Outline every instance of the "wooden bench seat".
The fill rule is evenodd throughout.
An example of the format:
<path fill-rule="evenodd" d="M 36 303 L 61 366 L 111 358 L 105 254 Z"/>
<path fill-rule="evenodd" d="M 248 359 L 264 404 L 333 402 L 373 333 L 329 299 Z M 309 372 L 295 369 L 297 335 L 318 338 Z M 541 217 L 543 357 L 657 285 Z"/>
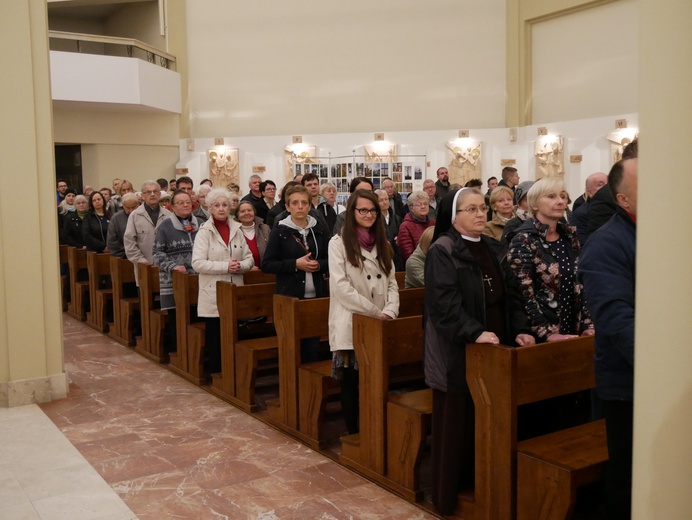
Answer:
<path fill-rule="evenodd" d="M 324 338 L 328 336 L 329 298 L 317 298 L 301 300 L 283 295 L 275 295 L 273 301 L 275 322 L 278 342 L 279 374 L 279 398 L 267 402 L 267 422 L 297 438 L 315 450 L 325 447 L 326 439 L 321 437 L 322 433 L 320 419 L 324 414 L 324 395 L 319 393 L 325 388 L 329 388 L 330 383 L 317 381 L 320 377 L 329 379 L 329 373 L 317 374 L 306 367 L 313 364 L 301 364 L 301 339 L 319 337 Z M 303 383 L 310 386 L 309 392 L 305 394 L 299 391 L 299 380 L 304 370 L 308 370 L 305 374 L 311 381 Z M 335 381 L 332 385 L 339 385 Z"/>
<path fill-rule="evenodd" d="M 204 350 L 206 330 L 206 324 L 197 315 L 196 310 L 199 288 L 199 274 L 190 274 L 173 271 L 173 287 L 175 302 L 175 307 L 177 344 L 175 352 L 169 352 L 169 369 L 196 385 L 206 384 L 209 376 L 205 373 L 204 362 Z"/>
<path fill-rule="evenodd" d="M 431 398 L 425 398 L 430 392 L 427 388 L 409 396 L 400 393 L 390 394 L 391 367 L 407 366 L 406 375 L 422 381 L 423 339 L 422 315 L 404 317 L 394 320 L 384 320 L 356 314 L 353 318 L 353 342 L 359 366 L 359 404 L 360 411 L 359 434 L 342 437 L 342 451 L 340 462 L 389 488 L 411 500 L 423 498 L 418 475 L 421 450 L 430 428 L 431 406 L 425 407 L 425 403 L 431 403 Z M 388 442 L 390 438 L 397 444 L 393 449 L 397 455 L 390 463 Z M 388 413 L 391 408 L 396 414 L 392 425 Z M 389 475 L 388 469 L 391 464 L 395 478 Z M 419 370 L 412 372 L 408 367 L 417 365 Z M 420 409 L 414 412 L 416 406 Z"/>
<path fill-rule="evenodd" d="M 594 388 L 595 382 L 593 336 L 518 348 L 487 344 L 467 345 L 467 381 L 473 398 L 475 411 L 475 486 L 472 497 L 460 495 L 455 514 L 462 517 L 507 520 L 518 518 L 569 518 L 576 488 L 597 478 L 600 474 L 607 452 L 602 422 L 589 423 L 517 443 L 517 416 L 518 406 Z M 518 461 L 522 463 L 522 471 L 518 471 Z M 517 488 L 523 490 L 518 498 Z"/>
<path fill-rule="evenodd" d="M 89 305 L 89 286 L 86 256 L 86 250 L 68 247 L 68 267 L 70 282 L 70 294 L 71 298 L 67 312 L 71 317 L 81 321 L 86 321 L 86 316 Z"/>
<path fill-rule="evenodd" d="M 398 395 L 389 395 L 387 406 L 387 477 L 405 489 L 407 498 L 419 502 L 423 497 L 419 470 L 423 450 L 427 437 L 431 432 L 432 410 L 432 390 L 427 388 Z"/>
<path fill-rule="evenodd" d="M 90 310 L 87 314 L 86 324 L 99 332 L 104 333 L 108 331 L 108 309 L 112 314 L 113 292 L 111 280 L 111 274 L 110 263 L 111 255 L 107 253 L 103 253 L 87 252 L 87 267 L 89 279 Z"/>
<path fill-rule="evenodd" d="M 517 447 L 517 520 L 564 520 L 571 517 L 576 501 L 576 492 L 579 487 L 601 480 L 608 456 L 605 420 L 600 420 L 520 442 Z"/>
<path fill-rule="evenodd" d="M 164 347 L 164 340 L 167 317 L 167 311 L 160 309 L 160 299 L 159 295 L 160 287 L 158 270 L 157 266 L 140 263 L 136 266 L 138 272 L 140 317 L 142 336 L 136 339 L 135 350 L 142 355 L 158 363 L 165 363 L 169 359 Z"/>
<path fill-rule="evenodd" d="M 217 285 L 217 305 L 219 310 L 221 334 L 221 373 L 212 374 L 212 383 L 209 391 L 230 403 L 248 412 L 258 410 L 259 406 L 255 401 L 255 385 L 261 362 L 270 359 L 276 359 L 278 355 L 277 340 L 273 324 L 273 300 L 275 289 L 275 283 L 262 283 L 239 286 L 221 280 Z M 244 281 L 259 281 L 268 279 L 269 275 L 262 276 L 252 276 L 258 271 L 252 271 L 244 275 Z M 243 326 L 244 321 L 258 317 L 266 318 L 265 322 L 250 326 Z"/>
<path fill-rule="evenodd" d="M 110 266 L 113 295 L 113 321 L 109 325 L 108 336 L 119 343 L 128 346 L 134 346 L 136 333 L 135 327 L 138 322 L 139 308 L 139 299 L 136 295 L 136 290 L 134 272 L 134 265 L 126 259 L 110 256 Z"/>

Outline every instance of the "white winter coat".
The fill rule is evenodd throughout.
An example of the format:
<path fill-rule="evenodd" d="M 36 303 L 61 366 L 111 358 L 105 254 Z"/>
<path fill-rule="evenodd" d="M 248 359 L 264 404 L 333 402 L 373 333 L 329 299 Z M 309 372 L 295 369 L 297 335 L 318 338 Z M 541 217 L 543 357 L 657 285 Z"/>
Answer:
<path fill-rule="evenodd" d="M 230 235 L 228 247 L 224 242 L 214 223 L 213 218 L 209 218 L 200 228 L 195 239 L 192 256 L 192 267 L 199 275 L 199 286 L 197 315 L 201 317 L 219 317 L 216 296 L 216 282 L 221 281 L 228 281 L 236 285 L 243 285 L 243 274 L 253 268 L 254 262 L 251 251 L 248 246 L 241 229 L 240 223 L 229 218 Z M 228 264 L 231 258 L 239 259 L 240 263 L 240 273 L 228 273 Z"/>
<path fill-rule="evenodd" d="M 389 276 L 381 270 L 377 261 L 377 247 L 371 251 L 361 250 L 364 258 L 362 269 L 354 266 L 347 260 L 341 235 L 336 235 L 330 240 L 328 252 L 330 277 L 329 282 L 330 299 L 329 320 L 329 339 L 331 351 L 340 350 L 353 350 L 352 327 L 352 314 L 357 313 L 375 317 L 383 313 L 396 318 L 399 312 L 399 296 L 393 261 Z"/>

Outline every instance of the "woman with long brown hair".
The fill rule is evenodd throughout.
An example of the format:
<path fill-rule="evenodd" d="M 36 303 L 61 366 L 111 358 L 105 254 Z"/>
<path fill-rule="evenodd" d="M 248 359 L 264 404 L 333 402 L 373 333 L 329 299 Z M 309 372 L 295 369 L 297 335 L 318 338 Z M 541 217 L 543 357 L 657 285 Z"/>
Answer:
<path fill-rule="evenodd" d="M 358 367 L 352 340 L 352 316 L 354 312 L 388 320 L 398 317 L 399 307 L 399 297 L 392 252 L 377 196 L 370 190 L 357 190 L 348 200 L 344 225 L 340 234 L 334 236 L 329 244 L 330 298 L 329 325 L 329 341 L 333 356 L 332 376 L 342 380 L 341 402 L 344 416 L 349 433 L 357 433 L 359 412 L 358 393 Z"/>

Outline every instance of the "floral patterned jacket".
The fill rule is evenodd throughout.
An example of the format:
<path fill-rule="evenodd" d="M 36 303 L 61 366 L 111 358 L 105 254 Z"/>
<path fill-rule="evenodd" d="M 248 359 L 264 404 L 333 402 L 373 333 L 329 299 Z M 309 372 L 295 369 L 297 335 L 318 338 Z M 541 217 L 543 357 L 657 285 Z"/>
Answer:
<path fill-rule="evenodd" d="M 511 242 L 507 258 L 510 269 L 518 279 L 522 298 L 533 332 L 539 341 L 546 341 L 549 336 L 560 332 L 560 311 L 559 302 L 560 276 L 558 259 L 554 257 L 546 238 L 548 226 L 533 218 L 529 218 L 520 227 Z M 584 301 L 582 284 L 575 281 L 573 291 L 576 328 L 580 334 L 593 325 Z M 558 221 L 557 231 L 571 243 L 570 255 L 577 271 L 580 247 L 575 230 Z"/>

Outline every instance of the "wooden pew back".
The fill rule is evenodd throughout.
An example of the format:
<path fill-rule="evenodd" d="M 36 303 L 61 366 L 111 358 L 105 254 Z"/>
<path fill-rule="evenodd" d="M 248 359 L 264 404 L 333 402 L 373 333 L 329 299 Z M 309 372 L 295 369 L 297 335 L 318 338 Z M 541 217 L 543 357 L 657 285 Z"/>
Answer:
<path fill-rule="evenodd" d="M 199 287 L 199 274 L 190 274 L 173 271 L 173 288 L 175 304 L 176 326 L 177 343 L 176 352 L 169 354 L 171 368 L 177 368 L 176 372 L 197 384 L 204 378 L 203 359 L 199 359 L 201 352 L 192 352 L 190 348 L 189 327 L 194 323 L 200 321 L 193 306 L 197 306 Z"/>
<path fill-rule="evenodd" d="M 467 345 L 467 380 L 475 406 L 475 485 L 473 505 L 460 504 L 474 508 L 473 519 L 510 519 L 515 517 L 516 511 L 517 409 L 518 405 L 594 388 L 593 337 L 582 337 L 574 339 L 519 348 L 513 348 L 500 345 L 480 344 Z"/>
<path fill-rule="evenodd" d="M 381 475 L 386 474 L 386 407 L 389 395 L 390 369 L 395 366 L 423 362 L 423 337 L 422 316 L 411 316 L 390 320 L 386 320 L 355 314 L 353 318 L 353 342 L 359 366 L 360 423 L 359 446 L 357 450 L 351 450 L 344 444 L 344 455 L 350 452 L 353 459 L 359 464 Z"/>
<path fill-rule="evenodd" d="M 127 298 L 127 287 L 133 287 L 135 283 L 134 266 L 129 260 L 114 256 L 110 256 L 110 267 L 113 292 L 113 323 L 109 330 L 109 337 L 128 347 L 133 345 L 129 324 L 133 321 L 131 317 L 122 315 L 124 309 L 123 300 L 127 299 L 134 301 L 134 297 Z M 136 304 L 130 306 L 136 309 Z"/>
<path fill-rule="evenodd" d="M 68 267 L 70 279 L 71 297 L 70 305 L 68 307 L 68 314 L 77 319 L 82 321 L 86 320 L 86 309 L 88 298 L 88 279 L 86 257 L 86 250 L 68 247 Z"/>
<path fill-rule="evenodd" d="M 158 300 L 160 289 L 158 266 L 139 263 L 136 266 L 138 273 L 142 336 L 137 340 L 136 351 L 157 362 L 163 362 L 167 357 L 160 339 L 163 333 L 162 329 L 166 322 L 161 316 L 160 305 Z M 156 327 L 160 330 L 154 331 L 152 325 L 152 313 L 157 313 Z"/>
<path fill-rule="evenodd" d="M 87 324 L 100 332 L 104 332 L 107 328 L 106 309 L 106 292 L 109 296 L 112 294 L 111 281 L 110 261 L 111 255 L 107 253 L 98 253 L 90 251 L 86 255 L 89 280 L 90 310 L 87 317 Z"/>
<path fill-rule="evenodd" d="M 220 375 L 214 375 L 212 382 L 213 391 L 228 401 L 236 395 L 236 366 L 235 345 L 240 340 L 239 321 L 264 316 L 268 322 L 273 321 L 273 298 L 275 290 L 275 282 L 239 286 L 226 281 L 219 281 L 216 286 L 217 296 L 217 304 L 219 312 L 221 333 L 221 356 L 222 370 Z M 254 281 L 262 279 L 252 277 L 243 279 Z"/>

